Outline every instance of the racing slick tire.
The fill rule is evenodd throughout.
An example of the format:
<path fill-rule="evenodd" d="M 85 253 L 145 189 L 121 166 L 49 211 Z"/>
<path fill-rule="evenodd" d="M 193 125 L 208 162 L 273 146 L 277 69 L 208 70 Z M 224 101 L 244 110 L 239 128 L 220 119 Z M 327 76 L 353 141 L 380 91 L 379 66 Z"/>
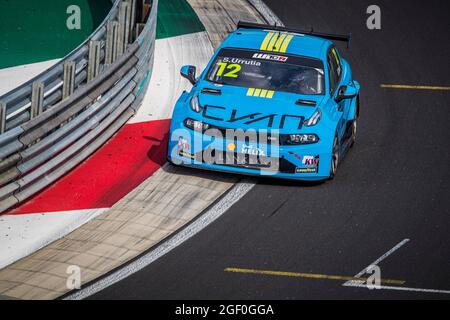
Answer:
<path fill-rule="evenodd" d="M 357 105 L 355 109 L 355 112 L 354 119 L 352 122 L 352 133 L 351 137 L 350 148 L 354 148 L 353 147 L 356 142 L 357 134 L 357 123 L 359 116 L 360 104 L 360 100 L 358 95 L 357 100 Z"/>

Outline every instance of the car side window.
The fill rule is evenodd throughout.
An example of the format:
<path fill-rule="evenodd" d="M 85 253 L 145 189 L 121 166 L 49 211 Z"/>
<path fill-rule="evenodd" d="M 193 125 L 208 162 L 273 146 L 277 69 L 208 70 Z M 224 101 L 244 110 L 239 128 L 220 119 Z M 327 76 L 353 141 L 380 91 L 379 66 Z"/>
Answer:
<path fill-rule="evenodd" d="M 342 72 L 342 65 L 336 48 L 334 47 L 331 49 L 332 59 L 333 57 L 332 61 L 334 64 L 335 69 L 339 79 L 340 79 Z"/>
<path fill-rule="evenodd" d="M 332 47 L 329 51 L 327 55 L 327 62 L 329 71 L 330 85 L 330 94 L 334 93 L 340 80 L 341 75 L 342 73 L 342 69 L 341 62 L 337 53 L 336 48 Z"/>
<path fill-rule="evenodd" d="M 327 62 L 329 73 L 330 92 L 330 94 L 333 94 L 336 88 L 337 79 L 336 78 L 336 73 L 334 69 L 333 64 L 331 60 L 331 56 L 328 54 L 327 58 Z"/>

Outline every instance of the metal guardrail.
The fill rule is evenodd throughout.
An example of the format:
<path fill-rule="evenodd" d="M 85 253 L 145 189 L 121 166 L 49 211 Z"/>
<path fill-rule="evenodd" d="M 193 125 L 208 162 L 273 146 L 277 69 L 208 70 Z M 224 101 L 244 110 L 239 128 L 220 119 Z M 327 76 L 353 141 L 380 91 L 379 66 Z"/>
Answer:
<path fill-rule="evenodd" d="M 112 9 L 104 21 L 94 33 L 82 44 L 58 63 L 28 82 L 0 97 L 0 213 L 20 203 L 53 183 L 80 163 L 100 147 L 132 117 L 141 104 L 149 83 L 153 65 L 158 0 L 115 0 Z"/>

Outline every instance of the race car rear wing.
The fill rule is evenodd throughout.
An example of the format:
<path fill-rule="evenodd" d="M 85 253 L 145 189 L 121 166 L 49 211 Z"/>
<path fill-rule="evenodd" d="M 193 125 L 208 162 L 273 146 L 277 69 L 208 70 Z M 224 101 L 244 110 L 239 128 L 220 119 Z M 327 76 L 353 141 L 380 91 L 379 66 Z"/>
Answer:
<path fill-rule="evenodd" d="M 308 31 L 309 30 L 304 30 L 288 28 L 284 27 L 261 24 L 247 22 L 239 21 L 237 25 L 237 28 L 255 29 L 270 30 L 282 32 L 285 32 L 301 34 L 314 36 L 330 40 L 346 42 L 349 48 L 351 41 L 351 34 L 346 35 L 332 34 L 316 32 L 312 29 Z"/>

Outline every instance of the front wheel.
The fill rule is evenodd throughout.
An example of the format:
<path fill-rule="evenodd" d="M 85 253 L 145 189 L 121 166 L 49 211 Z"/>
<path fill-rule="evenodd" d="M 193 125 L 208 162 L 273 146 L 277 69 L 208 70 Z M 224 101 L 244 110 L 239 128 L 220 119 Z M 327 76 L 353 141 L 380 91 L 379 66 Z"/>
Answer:
<path fill-rule="evenodd" d="M 351 137 L 350 148 L 352 148 L 356 142 L 357 134 L 357 118 L 355 118 L 352 122 L 352 133 Z"/>
<path fill-rule="evenodd" d="M 337 134 L 334 139 L 332 151 L 332 157 L 330 167 L 330 180 L 334 179 L 335 176 L 337 172 L 337 170 L 339 163 L 339 140 L 337 136 Z"/>
<path fill-rule="evenodd" d="M 360 101 L 358 96 L 357 101 L 357 105 L 355 109 L 355 112 L 354 119 L 352 122 L 352 133 L 351 137 L 350 148 L 352 148 L 356 142 L 357 134 L 357 123 L 359 116 Z"/>

